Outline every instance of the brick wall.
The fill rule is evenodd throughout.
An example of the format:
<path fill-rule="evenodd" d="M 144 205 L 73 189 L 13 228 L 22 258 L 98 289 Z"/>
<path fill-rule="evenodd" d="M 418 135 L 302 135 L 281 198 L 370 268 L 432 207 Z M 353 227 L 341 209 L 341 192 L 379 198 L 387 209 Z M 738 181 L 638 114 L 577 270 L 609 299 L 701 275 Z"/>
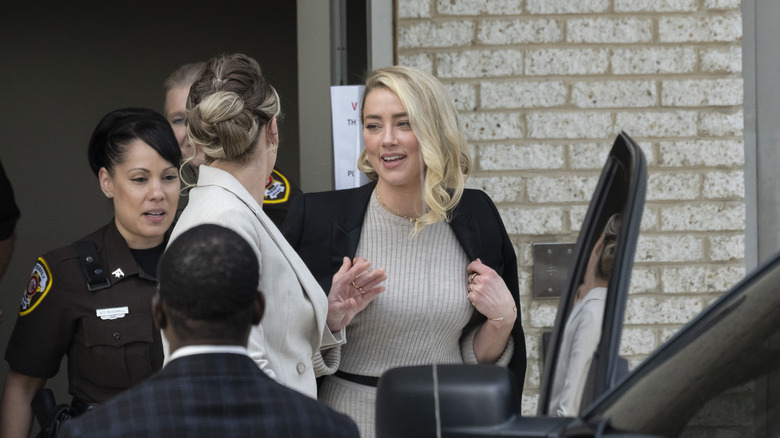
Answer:
<path fill-rule="evenodd" d="M 616 133 L 624 129 L 642 146 L 648 160 L 647 200 L 636 255 L 621 352 L 634 366 L 744 275 L 744 228 L 745 216 L 741 49 L 742 27 L 738 0 L 397 0 L 396 16 L 397 62 L 430 72 L 442 80 L 459 108 L 475 161 L 475 172 L 467 185 L 485 190 L 497 204 L 518 252 L 522 299 L 522 316 L 529 349 L 529 368 L 525 384 L 523 412 L 535 413 L 540 375 L 540 337 L 554 322 L 558 300 L 534 300 L 531 295 L 533 242 L 574 242 L 601 168 Z"/>

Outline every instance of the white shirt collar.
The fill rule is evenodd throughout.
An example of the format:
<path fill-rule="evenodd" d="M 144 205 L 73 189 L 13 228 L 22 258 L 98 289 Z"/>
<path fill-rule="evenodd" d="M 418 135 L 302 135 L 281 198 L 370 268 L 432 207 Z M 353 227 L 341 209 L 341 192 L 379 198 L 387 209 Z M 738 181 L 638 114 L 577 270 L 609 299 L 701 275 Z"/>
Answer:
<path fill-rule="evenodd" d="M 182 347 L 176 350 L 171 354 L 167 363 L 166 364 L 178 358 L 188 356 L 200 354 L 210 354 L 223 353 L 240 354 L 250 356 L 247 347 L 236 345 L 193 345 Z"/>

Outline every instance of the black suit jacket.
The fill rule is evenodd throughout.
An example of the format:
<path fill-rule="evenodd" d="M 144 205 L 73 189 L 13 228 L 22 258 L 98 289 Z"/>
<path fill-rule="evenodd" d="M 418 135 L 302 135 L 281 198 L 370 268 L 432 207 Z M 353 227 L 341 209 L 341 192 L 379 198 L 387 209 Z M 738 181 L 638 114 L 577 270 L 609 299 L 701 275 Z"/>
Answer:
<path fill-rule="evenodd" d="M 250 357 L 240 354 L 212 353 L 186 356 L 173 360 L 158 373 L 82 416 L 66 422 L 59 437 L 308 437 L 360 437 L 357 428 L 351 419 L 300 393 L 277 383 L 260 370 Z"/>
<path fill-rule="evenodd" d="M 344 256 L 354 258 L 360 239 L 363 222 L 376 181 L 358 188 L 301 195 L 292 204 L 283 228 L 283 233 L 325 291 L 329 291 L 333 275 L 338 271 Z M 469 260 L 479 259 L 496 271 L 503 279 L 512 294 L 518 310 L 518 316 L 512 332 L 515 347 L 513 357 L 509 365 L 522 389 L 526 368 L 526 349 L 520 314 L 518 275 L 516 255 L 497 209 L 489 197 L 482 191 L 466 189 L 458 205 L 452 213 L 450 225 Z M 475 316 L 463 332 L 468 332 L 472 327 L 485 321 L 485 317 L 475 311 Z"/>

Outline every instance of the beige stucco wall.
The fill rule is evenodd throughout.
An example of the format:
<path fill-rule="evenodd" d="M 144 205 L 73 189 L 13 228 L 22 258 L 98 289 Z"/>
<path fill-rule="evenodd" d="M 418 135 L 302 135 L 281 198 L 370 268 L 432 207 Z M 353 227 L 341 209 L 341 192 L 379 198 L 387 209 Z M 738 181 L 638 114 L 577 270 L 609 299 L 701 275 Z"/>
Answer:
<path fill-rule="evenodd" d="M 634 366 L 744 275 L 744 240 L 745 218 L 741 48 L 742 26 L 738 0 L 398 0 L 396 11 L 397 62 L 431 72 L 447 86 L 459 109 L 476 164 L 469 186 L 485 190 L 497 204 L 516 248 L 520 270 L 523 324 L 528 338 L 529 366 L 524 389 L 523 412 L 535 413 L 541 362 L 541 333 L 553 325 L 558 301 L 532 299 L 532 243 L 553 241 L 574 242 L 604 159 L 617 132 L 624 130 L 640 143 L 648 160 L 647 198 L 635 262 L 621 352 Z"/>

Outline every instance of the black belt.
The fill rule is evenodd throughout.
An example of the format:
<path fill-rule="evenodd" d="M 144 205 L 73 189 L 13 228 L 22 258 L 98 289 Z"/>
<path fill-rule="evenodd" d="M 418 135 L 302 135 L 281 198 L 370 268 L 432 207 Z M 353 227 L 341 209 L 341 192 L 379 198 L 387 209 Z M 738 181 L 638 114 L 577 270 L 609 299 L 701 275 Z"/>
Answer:
<path fill-rule="evenodd" d="M 342 371 L 336 371 L 334 375 L 337 377 L 359 384 L 368 386 L 377 387 L 379 377 L 359 375 L 347 373 Z"/>

